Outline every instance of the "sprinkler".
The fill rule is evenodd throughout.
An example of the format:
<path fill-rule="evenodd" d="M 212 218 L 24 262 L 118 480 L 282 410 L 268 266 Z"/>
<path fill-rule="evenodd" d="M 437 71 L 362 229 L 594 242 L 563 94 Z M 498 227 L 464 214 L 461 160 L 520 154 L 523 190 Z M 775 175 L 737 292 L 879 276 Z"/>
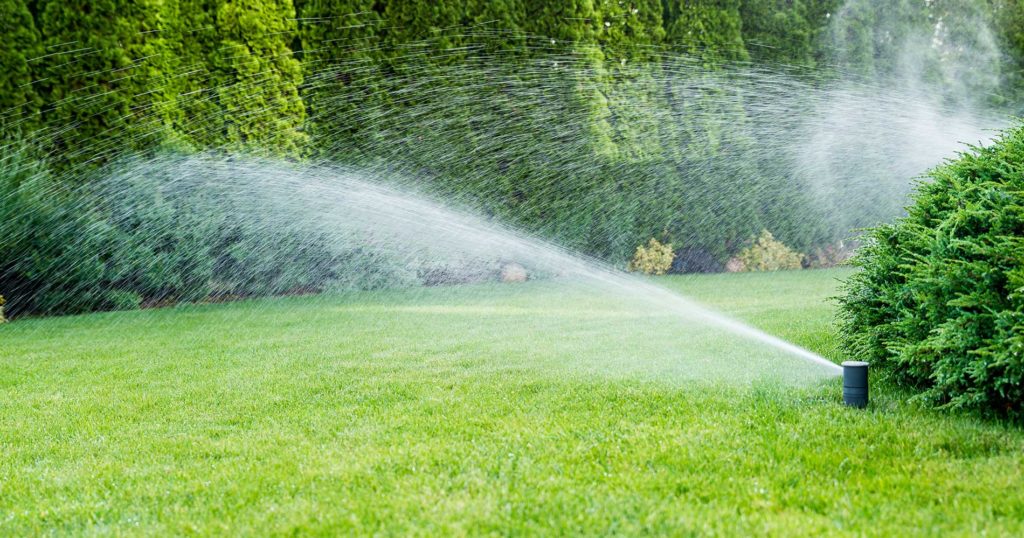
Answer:
<path fill-rule="evenodd" d="M 867 406 L 869 399 L 868 369 L 869 363 L 861 361 L 846 361 L 842 363 L 843 373 L 843 400 L 845 405 L 858 408 L 863 408 Z"/>

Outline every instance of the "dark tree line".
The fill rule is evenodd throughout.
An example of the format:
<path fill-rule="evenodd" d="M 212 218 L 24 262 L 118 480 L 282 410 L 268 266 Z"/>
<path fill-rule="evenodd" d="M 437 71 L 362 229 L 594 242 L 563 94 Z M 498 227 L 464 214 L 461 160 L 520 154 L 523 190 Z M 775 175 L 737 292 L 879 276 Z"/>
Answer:
<path fill-rule="evenodd" d="M 330 62 L 364 59 L 370 63 L 389 62 L 406 54 L 405 44 L 429 40 L 438 50 L 453 50 L 467 44 L 466 28 L 489 28 L 504 35 L 491 39 L 489 46 L 529 55 L 527 35 L 548 37 L 589 50 L 594 64 L 614 65 L 624 56 L 637 57 L 645 46 L 666 45 L 698 56 L 709 62 L 751 58 L 806 64 L 819 60 L 818 37 L 827 23 L 828 2 L 761 0 L 618 0 L 543 2 L 524 0 L 296 0 L 4 0 L 0 50 L 4 68 L 0 75 L 0 104 L 5 131 L 26 133 L 45 125 L 53 130 L 52 151 L 69 160 L 96 158 L 96 137 L 113 135 L 109 149 L 123 148 L 126 140 L 133 145 L 182 144 L 199 146 L 256 143 L 286 153 L 300 150 L 309 137 L 303 132 L 308 110 L 317 110 L 316 96 L 299 96 L 304 74 L 316 73 Z M 77 156 L 85 143 L 90 154 Z"/>
<path fill-rule="evenodd" d="M 0 130 L 20 144 L 26 142 L 68 182 L 82 182 L 90 169 L 127 151 L 227 149 L 298 158 L 321 158 L 385 169 L 419 180 L 421 189 L 458 198 L 482 211 L 597 256 L 624 261 L 635 246 L 656 235 L 701 260 L 721 263 L 750 235 L 768 227 L 782 240 L 803 250 L 837 239 L 791 179 L 769 171 L 780 167 L 752 151 L 757 142 L 739 99 L 721 99 L 721 90 L 664 84 L 672 76 L 655 59 L 669 51 L 697 64 L 705 78 L 734 63 L 795 65 L 826 71 L 836 63 L 869 77 L 898 72 L 894 53 L 909 35 L 944 21 L 944 39 L 963 42 L 982 21 L 995 29 L 992 38 L 1008 55 L 997 59 L 1008 88 L 1016 87 L 1024 55 L 1020 0 L 962 1 L 772 0 L 277 0 L 0 0 L 4 16 L 0 23 Z M 989 82 L 957 75 L 964 93 L 1013 102 L 1011 90 L 992 97 Z M 947 76 L 937 63 L 925 63 L 926 76 Z"/>

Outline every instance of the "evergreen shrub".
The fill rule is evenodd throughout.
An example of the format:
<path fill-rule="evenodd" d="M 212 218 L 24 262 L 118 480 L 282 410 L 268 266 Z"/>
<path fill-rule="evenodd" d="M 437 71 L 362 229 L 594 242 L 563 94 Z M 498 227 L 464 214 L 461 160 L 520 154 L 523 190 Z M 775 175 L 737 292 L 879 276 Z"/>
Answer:
<path fill-rule="evenodd" d="M 45 166 L 33 160 L 23 151 L 17 151 L 0 160 L 0 280 L 7 295 L 7 313 L 11 316 L 27 313 L 48 314 L 75 313 L 111 308 L 113 297 L 106 292 L 105 275 L 116 241 L 112 230 L 91 212 L 83 210 L 74 200 L 49 174 Z"/>
<path fill-rule="evenodd" d="M 67 189 L 48 172 L 48 167 L 21 151 L 0 160 L 0 282 L 8 299 L 7 310 L 11 316 L 72 314 L 103 310 L 120 310 L 187 302 L 352 289 L 368 289 L 405 285 L 415 278 L 402 272 L 399 262 L 346 244 L 288 213 L 286 206 L 260 204 L 206 185 L 174 181 L 178 166 L 172 157 L 160 161 L 163 171 L 125 165 L 126 173 L 91 179 L 89 188 Z"/>
<path fill-rule="evenodd" d="M 1024 417 L 1024 207 L 1024 126 L 1004 133 L 993 145 L 974 149 L 930 172 L 928 181 L 919 183 L 906 217 L 871 230 L 853 262 L 862 269 L 848 280 L 841 300 L 841 325 L 846 351 L 854 358 L 865 360 L 885 369 L 897 382 L 920 390 L 918 399 L 940 407 L 969 410 L 1018 420 Z"/>

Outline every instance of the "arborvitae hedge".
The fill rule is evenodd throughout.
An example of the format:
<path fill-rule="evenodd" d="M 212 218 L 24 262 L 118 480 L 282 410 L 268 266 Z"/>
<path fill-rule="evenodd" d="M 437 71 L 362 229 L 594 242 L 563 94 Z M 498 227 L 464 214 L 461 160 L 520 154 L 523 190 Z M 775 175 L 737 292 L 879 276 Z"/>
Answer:
<path fill-rule="evenodd" d="M 11 88 L 26 75 L 17 68 L 32 48 L 32 21 L 41 30 L 44 59 L 29 63 L 31 84 L 16 84 L 46 102 L 39 117 L 49 130 L 42 134 L 59 165 L 101 162 L 113 154 L 165 145 L 194 149 L 219 148 L 261 150 L 291 156 L 312 154 L 347 164 L 381 168 L 389 178 L 414 178 L 418 189 L 471 205 L 483 212 L 593 254 L 624 263 L 639 242 L 655 236 L 696 251 L 697 258 L 723 260 L 766 222 L 782 241 L 802 249 L 822 237 L 813 225 L 815 208 L 800 196 L 796 183 L 776 173 L 785 166 L 754 155 L 741 100 L 702 99 L 702 95 L 732 91 L 717 79 L 698 91 L 675 82 L 658 58 L 664 47 L 688 51 L 716 77 L 727 76 L 727 61 L 747 59 L 746 39 L 767 43 L 776 60 L 804 64 L 820 60 L 819 36 L 837 4 L 871 5 L 878 2 L 789 0 L 575 0 L 548 2 L 529 0 L 294 0 L 197 0 L 41 0 L 1 3 L 10 6 L 0 53 L 6 54 L 0 82 Z M 847 30 L 862 38 L 867 70 L 875 70 L 876 33 L 869 8 Z M 32 97 L 5 90 L 0 99 L 23 100 L 18 112 L 33 115 Z M 884 8 L 897 11 L 920 5 L 902 0 Z M 928 9 L 953 10 L 955 2 L 934 2 Z M 693 82 L 694 73 L 682 67 L 678 79 Z"/>
<path fill-rule="evenodd" d="M 998 0 L 994 2 L 995 10 L 993 18 L 999 31 L 1001 49 L 1007 51 L 1005 60 L 1008 64 L 1004 72 L 1006 79 L 1006 87 L 1011 88 L 1010 95 L 1006 97 L 1010 102 L 1017 103 L 1018 117 L 1024 110 L 1021 97 L 1024 93 L 1024 0 Z"/>
<path fill-rule="evenodd" d="M 922 400 L 938 406 L 965 409 L 1021 420 L 1024 416 L 1024 126 L 1006 133 L 991 146 L 974 150 L 932 171 L 913 197 L 907 217 L 872 230 L 855 262 L 862 269 L 848 280 L 841 302 L 842 328 L 846 349 L 851 357 L 868 361 L 889 372 L 900 382 L 920 390 Z"/>
<path fill-rule="evenodd" d="M 170 118 L 176 105 L 174 96 L 167 91 L 170 55 L 163 33 L 165 27 L 160 0 L 40 0 L 37 5 L 39 26 L 46 46 L 46 56 L 33 64 L 33 76 L 40 81 L 37 87 L 45 95 L 46 103 L 42 116 L 48 130 L 46 143 L 59 164 L 103 163 L 126 149 L 147 149 L 162 142 L 169 134 Z"/>
<path fill-rule="evenodd" d="M 385 2 L 384 18 L 389 22 L 385 32 L 387 44 L 398 48 L 392 53 L 399 58 L 404 56 L 400 46 L 419 41 L 431 40 L 440 53 L 435 61 L 441 58 L 452 58 L 452 54 L 440 52 L 456 49 L 464 43 L 462 34 L 465 30 L 464 23 L 469 22 L 468 18 L 471 13 L 472 0 L 451 0 L 443 2 L 399 1 Z"/>
<path fill-rule="evenodd" d="M 302 70 L 290 47 L 296 27 L 295 10 L 291 0 L 251 0 L 243 2 L 228 0 L 214 0 L 212 4 L 213 21 L 219 40 L 209 59 L 212 66 L 212 76 L 209 85 L 215 89 L 222 119 L 220 133 L 228 146 L 261 150 L 280 155 L 298 155 L 308 141 L 302 130 L 307 112 L 299 95 L 299 87 L 302 82 Z"/>
<path fill-rule="evenodd" d="M 173 130 L 187 144 L 196 149 L 217 147 L 226 143 L 226 137 L 222 125 L 223 119 L 219 102 L 212 57 L 220 47 L 212 0 L 179 0 L 164 4 L 167 22 L 166 34 L 175 74 L 169 84 L 176 96 L 178 113 L 172 117 Z"/>
<path fill-rule="evenodd" d="M 890 78 L 899 83 L 909 74 L 917 81 L 930 81 L 950 99 L 986 102 L 1003 87 L 1000 72 L 1007 63 L 1007 59 L 997 45 L 996 36 L 986 32 L 979 32 L 979 28 L 1000 27 L 997 17 L 1013 19 L 1013 12 L 993 8 L 988 2 L 893 0 L 882 2 L 871 0 L 847 0 L 832 14 L 826 50 L 832 51 L 834 61 L 840 62 L 845 69 L 873 77 Z"/>
<path fill-rule="evenodd" d="M 594 43 L 599 30 L 599 23 L 598 14 L 593 0 L 567 0 L 558 2 L 531 1 L 526 3 L 527 15 L 527 31 L 536 35 L 545 36 L 560 41 L 571 43 Z"/>
<path fill-rule="evenodd" d="M 744 60 L 748 58 L 741 31 L 742 23 L 739 10 L 740 0 L 665 0 L 666 10 L 667 40 L 679 49 L 702 59 L 711 64 L 732 60 Z"/>
<path fill-rule="evenodd" d="M 340 142 L 344 145 L 358 136 L 360 126 L 351 120 L 359 109 L 381 105 L 387 98 L 382 93 L 382 61 L 384 57 L 381 34 L 384 25 L 381 15 L 376 9 L 377 0 L 300 0 L 295 4 L 299 20 L 296 51 L 300 55 L 304 79 L 302 94 L 309 116 L 308 131 L 317 149 L 331 155 L 331 149 Z M 359 157 L 350 145 L 351 159 Z"/>
<path fill-rule="evenodd" d="M 527 24 L 527 14 L 526 5 L 529 0 L 475 0 L 470 23 L 473 25 L 473 31 L 477 34 L 493 36 L 482 44 L 492 50 L 499 50 L 506 53 L 526 52 L 528 40 L 525 31 Z"/>
<path fill-rule="evenodd" d="M 648 61 L 656 56 L 665 36 L 660 0 L 647 0 L 625 3 L 614 0 L 603 0 L 600 5 L 602 23 L 598 37 L 604 56 L 604 85 L 600 90 L 607 102 L 607 121 L 614 150 L 611 156 L 614 160 L 634 162 L 662 156 L 665 149 L 658 140 L 659 128 L 657 120 L 651 116 L 657 112 L 656 107 L 642 105 L 656 102 L 661 89 L 655 80 L 661 74 L 655 63 Z"/>
<path fill-rule="evenodd" d="M 30 62 L 42 55 L 40 37 L 27 4 L 24 0 L 0 0 L 0 45 L 0 94 L 0 133 L 24 135 L 36 127 L 37 114 L 42 101 L 32 84 L 33 80 Z"/>
<path fill-rule="evenodd" d="M 832 14 L 842 5 L 844 0 L 743 0 L 741 4 L 742 34 L 747 50 L 754 60 L 792 65 L 813 66 L 823 60 L 820 44 Z"/>

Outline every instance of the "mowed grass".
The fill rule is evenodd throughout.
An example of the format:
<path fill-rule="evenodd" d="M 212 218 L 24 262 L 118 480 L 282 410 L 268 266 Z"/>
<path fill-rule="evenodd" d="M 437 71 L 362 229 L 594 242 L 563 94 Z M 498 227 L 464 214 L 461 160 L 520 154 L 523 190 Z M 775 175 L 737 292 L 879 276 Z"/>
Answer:
<path fill-rule="evenodd" d="M 869 410 L 843 408 L 838 379 L 821 379 L 811 367 L 706 327 L 682 323 L 674 316 L 563 283 L 536 283 L 296 298 L 16 322 L 0 328 L 0 535 L 322 534 L 467 535 L 489 534 L 912 535 L 1024 535 L 1024 433 L 1014 427 L 916 408 L 884 386 L 875 387 Z M 846 271 L 673 277 L 656 280 L 774 334 L 838 360 L 829 298 Z"/>

